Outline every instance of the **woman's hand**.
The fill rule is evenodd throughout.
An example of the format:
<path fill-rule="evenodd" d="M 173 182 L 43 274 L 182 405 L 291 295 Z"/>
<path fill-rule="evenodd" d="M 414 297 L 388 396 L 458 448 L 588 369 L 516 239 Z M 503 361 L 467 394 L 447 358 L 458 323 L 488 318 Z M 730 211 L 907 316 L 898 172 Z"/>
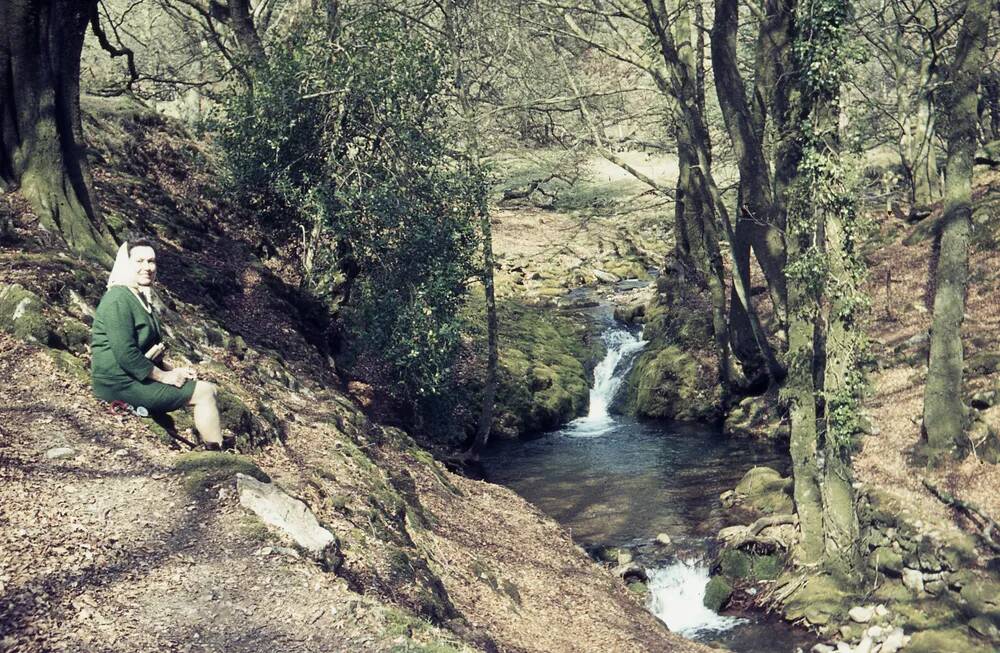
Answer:
<path fill-rule="evenodd" d="M 154 381 L 177 387 L 182 387 L 188 380 L 197 379 L 197 372 L 191 368 L 178 368 L 170 370 L 163 370 L 159 368 L 154 368 L 151 376 Z"/>

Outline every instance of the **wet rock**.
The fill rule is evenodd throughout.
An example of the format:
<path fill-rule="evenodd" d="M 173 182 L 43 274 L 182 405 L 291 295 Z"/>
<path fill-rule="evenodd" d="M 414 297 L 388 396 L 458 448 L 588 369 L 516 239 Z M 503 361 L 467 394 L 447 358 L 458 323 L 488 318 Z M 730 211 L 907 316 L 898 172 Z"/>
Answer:
<path fill-rule="evenodd" d="M 49 460 L 56 460 L 73 458 L 76 454 L 76 452 L 73 448 L 64 446 L 65 447 L 57 447 L 49 449 L 45 453 L 45 458 Z"/>
<path fill-rule="evenodd" d="M 672 543 L 672 541 L 668 534 L 664 533 L 657 534 L 656 541 L 657 543 L 663 546 L 670 546 Z"/>
<path fill-rule="evenodd" d="M 716 576 L 711 578 L 706 587 L 703 603 L 707 608 L 713 611 L 718 612 L 726 605 L 732 595 L 733 589 L 730 583 L 723 576 Z"/>
<path fill-rule="evenodd" d="M 874 615 L 874 608 L 866 606 L 855 606 L 849 610 L 848 615 L 854 622 L 863 624 L 870 622 Z"/>
<path fill-rule="evenodd" d="M 630 563 L 620 565 L 612 569 L 612 573 L 620 577 L 627 584 L 635 582 L 648 583 L 649 579 L 645 569 L 641 566 L 635 563 L 629 562 Z"/>
<path fill-rule="evenodd" d="M 744 503 L 764 514 L 776 514 L 792 512 L 793 508 L 793 503 L 791 495 L 792 479 L 783 477 L 776 470 L 766 467 L 753 467 L 743 477 L 735 490 L 736 495 L 742 498 Z"/>
<path fill-rule="evenodd" d="M 244 474 L 237 474 L 237 488 L 241 505 L 253 511 L 264 522 L 279 529 L 315 558 L 335 568 L 340 564 L 339 544 L 336 537 L 328 530 L 322 527 L 310 509 L 301 501 L 290 496 L 272 483 L 264 483 Z"/>

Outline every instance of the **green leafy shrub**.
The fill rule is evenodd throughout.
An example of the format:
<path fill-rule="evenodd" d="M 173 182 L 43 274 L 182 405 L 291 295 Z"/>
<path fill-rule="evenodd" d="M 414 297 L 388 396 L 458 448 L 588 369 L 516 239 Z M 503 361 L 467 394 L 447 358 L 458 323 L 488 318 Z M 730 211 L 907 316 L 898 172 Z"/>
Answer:
<path fill-rule="evenodd" d="M 345 15 L 333 41 L 327 24 L 303 24 L 271 48 L 265 62 L 254 71 L 252 87 L 234 91 L 217 126 L 234 191 L 242 204 L 254 212 L 267 239 L 299 256 L 303 288 L 327 302 L 343 322 L 341 352 L 356 373 L 381 385 L 420 415 L 441 414 L 440 403 L 449 399 L 450 372 L 458 340 L 457 312 L 467 279 L 474 273 L 472 258 L 477 246 L 474 218 L 483 208 L 486 184 L 482 171 L 451 155 L 456 149 L 444 115 L 443 94 L 449 84 L 443 50 L 434 42 L 405 29 L 385 15 Z"/>

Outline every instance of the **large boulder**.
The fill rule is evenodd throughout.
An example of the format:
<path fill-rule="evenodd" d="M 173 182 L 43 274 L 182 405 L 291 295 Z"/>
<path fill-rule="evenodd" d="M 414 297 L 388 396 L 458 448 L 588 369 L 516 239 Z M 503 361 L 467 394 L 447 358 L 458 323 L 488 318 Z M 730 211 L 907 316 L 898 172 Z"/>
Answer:
<path fill-rule="evenodd" d="M 767 467 L 753 467 L 743 477 L 735 489 L 735 495 L 738 501 L 745 507 L 750 508 L 764 515 L 773 514 L 782 514 L 794 512 L 794 505 L 792 495 L 793 480 L 789 477 L 782 477 L 778 471 Z"/>
<path fill-rule="evenodd" d="M 661 349 L 647 352 L 638 359 L 628 381 L 628 396 L 627 407 L 631 413 L 644 417 L 701 421 L 713 421 L 718 418 L 720 404 L 717 389 L 704 383 L 704 371 L 696 358 L 678 345 L 667 345 Z"/>

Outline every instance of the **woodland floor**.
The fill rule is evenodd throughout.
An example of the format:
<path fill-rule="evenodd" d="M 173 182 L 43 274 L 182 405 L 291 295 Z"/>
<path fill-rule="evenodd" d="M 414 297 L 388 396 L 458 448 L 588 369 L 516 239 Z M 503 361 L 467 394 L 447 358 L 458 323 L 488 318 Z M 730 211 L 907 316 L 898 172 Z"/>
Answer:
<path fill-rule="evenodd" d="M 861 451 L 853 458 L 858 479 L 893 492 L 922 516 L 956 524 L 956 516 L 921 485 L 924 477 L 965 500 L 976 504 L 995 519 L 1000 519 L 1000 466 L 981 462 L 974 454 L 933 471 L 914 466 L 912 458 L 920 436 L 927 358 L 920 358 L 923 345 L 910 340 L 930 331 L 932 296 L 929 290 L 931 244 L 929 240 L 908 246 L 902 242 L 911 228 L 888 215 L 887 243 L 870 256 L 869 289 L 872 299 L 869 333 L 881 367 L 869 377 L 873 392 L 866 404 L 879 433 L 864 439 Z M 1000 253 L 994 245 L 970 250 L 970 280 L 963 334 L 965 360 L 981 352 L 1000 352 Z M 967 369 L 966 395 L 995 387 L 996 377 L 970 375 Z M 998 193 L 999 176 L 991 174 L 977 178 L 979 196 Z M 1000 406 L 985 411 L 983 418 L 995 428 L 1000 428 Z M 920 361 L 915 367 L 913 355 Z"/>

